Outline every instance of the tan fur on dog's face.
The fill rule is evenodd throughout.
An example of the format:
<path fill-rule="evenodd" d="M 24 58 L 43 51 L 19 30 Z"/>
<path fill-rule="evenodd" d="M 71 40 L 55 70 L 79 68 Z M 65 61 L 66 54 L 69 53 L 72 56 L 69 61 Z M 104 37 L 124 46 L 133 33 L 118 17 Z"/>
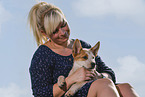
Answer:
<path fill-rule="evenodd" d="M 96 57 L 100 46 L 100 42 L 98 42 L 95 46 L 90 49 L 83 49 L 79 40 L 77 38 L 74 43 L 73 49 L 73 53 L 72 54 L 74 58 L 74 62 L 80 66 L 78 67 L 84 67 L 89 69 L 93 69 L 95 66 L 95 57 Z"/>
<path fill-rule="evenodd" d="M 84 67 L 89 69 L 93 69 L 95 66 L 95 57 L 91 51 L 87 50 L 82 50 L 83 53 L 78 54 L 74 59 L 75 62 L 79 65 L 81 66 L 79 67 Z"/>

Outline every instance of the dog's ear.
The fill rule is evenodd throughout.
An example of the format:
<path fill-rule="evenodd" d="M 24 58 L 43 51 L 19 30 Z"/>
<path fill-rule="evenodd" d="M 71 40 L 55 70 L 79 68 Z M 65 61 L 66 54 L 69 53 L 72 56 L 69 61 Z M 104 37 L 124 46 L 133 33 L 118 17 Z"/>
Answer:
<path fill-rule="evenodd" d="M 99 40 L 95 46 L 91 48 L 91 50 L 96 57 L 98 52 L 98 51 L 100 47 L 100 42 Z"/>
<path fill-rule="evenodd" d="M 81 52 L 82 48 L 80 41 L 77 39 L 76 39 L 73 45 L 73 48 L 72 53 L 73 57 L 74 57 Z"/>

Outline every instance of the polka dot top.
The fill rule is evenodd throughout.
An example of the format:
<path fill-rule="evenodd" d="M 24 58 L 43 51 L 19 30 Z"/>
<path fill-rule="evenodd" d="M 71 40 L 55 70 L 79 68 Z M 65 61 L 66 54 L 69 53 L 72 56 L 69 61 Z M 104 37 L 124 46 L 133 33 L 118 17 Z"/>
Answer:
<path fill-rule="evenodd" d="M 54 52 L 48 47 L 44 45 L 40 45 L 34 54 L 32 59 L 31 62 L 30 68 L 29 68 L 31 80 L 32 88 L 33 93 L 34 97 L 53 97 L 53 86 L 56 82 L 57 84 L 57 78 L 61 75 L 67 77 L 73 65 L 73 58 L 72 54 L 68 56 L 63 56 L 58 54 Z M 96 58 L 96 64 L 98 65 L 96 70 L 101 73 L 104 72 L 109 73 L 112 77 L 112 79 L 115 83 L 115 75 L 111 68 L 107 67 L 98 55 Z M 90 86 L 92 82 L 90 82 L 86 84 L 73 96 L 76 97 L 86 97 Z M 91 46 L 85 42 L 81 40 L 80 41 L 81 43 L 83 48 L 90 48 Z"/>

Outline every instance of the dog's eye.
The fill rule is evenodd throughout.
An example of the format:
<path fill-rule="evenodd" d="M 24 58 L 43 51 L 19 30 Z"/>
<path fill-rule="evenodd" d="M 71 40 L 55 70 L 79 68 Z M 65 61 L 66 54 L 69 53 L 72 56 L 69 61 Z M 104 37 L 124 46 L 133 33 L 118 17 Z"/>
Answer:
<path fill-rule="evenodd" d="M 94 57 L 91 58 L 94 59 Z"/>
<path fill-rule="evenodd" d="M 82 57 L 85 59 L 88 59 L 88 57 L 86 56 Z"/>

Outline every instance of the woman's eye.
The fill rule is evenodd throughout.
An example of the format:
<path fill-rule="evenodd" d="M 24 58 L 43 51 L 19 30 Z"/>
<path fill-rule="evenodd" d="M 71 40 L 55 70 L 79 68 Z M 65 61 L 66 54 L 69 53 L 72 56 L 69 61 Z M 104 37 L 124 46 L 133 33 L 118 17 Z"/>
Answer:
<path fill-rule="evenodd" d="M 52 33 L 55 34 L 58 32 L 58 29 L 57 29 Z"/>
<path fill-rule="evenodd" d="M 61 28 L 65 27 L 67 24 L 68 23 L 66 23 L 62 25 Z"/>
<path fill-rule="evenodd" d="M 88 59 L 88 57 L 86 56 L 82 57 L 85 59 Z"/>
<path fill-rule="evenodd" d="M 56 34 L 56 31 L 54 31 L 53 34 Z"/>

